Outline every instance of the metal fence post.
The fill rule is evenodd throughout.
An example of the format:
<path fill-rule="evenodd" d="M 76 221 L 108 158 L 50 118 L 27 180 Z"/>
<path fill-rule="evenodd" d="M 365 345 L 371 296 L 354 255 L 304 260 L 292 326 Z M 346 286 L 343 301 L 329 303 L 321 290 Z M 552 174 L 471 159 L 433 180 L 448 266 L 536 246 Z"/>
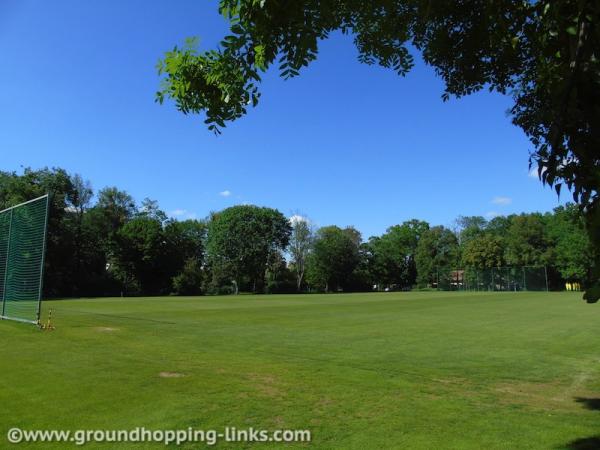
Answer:
<path fill-rule="evenodd" d="M 46 199 L 46 211 L 45 218 L 43 239 L 41 260 L 40 269 L 40 276 L 38 292 L 38 305 L 36 313 L 36 322 L 39 323 L 41 314 L 41 305 L 43 290 L 43 281 L 45 269 L 45 257 L 47 242 L 47 234 L 49 214 L 50 203 L 50 196 L 51 195 L 47 194 Z"/>

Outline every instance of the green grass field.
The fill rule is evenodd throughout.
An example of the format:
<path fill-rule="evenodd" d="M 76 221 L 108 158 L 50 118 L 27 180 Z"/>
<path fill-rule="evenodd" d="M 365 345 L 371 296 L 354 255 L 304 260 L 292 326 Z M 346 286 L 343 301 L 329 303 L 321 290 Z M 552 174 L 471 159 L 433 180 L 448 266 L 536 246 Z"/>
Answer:
<path fill-rule="evenodd" d="M 600 443 L 600 307 L 583 303 L 578 293 L 448 293 L 424 292 L 369 294 L 67 300 L 46 302 L 44 308 L 54 308 L 56 330 L 44 333 L 29 325 L 4 321 L 0 323 L 0 381 L 0 448 L 6 448 L 5 431 L 13 426 L 29 429 L 127 429 L 142 426 L 153 429 L 217 428 L 310 429 L 313 443 L 289 445 L 308 448 L 501 449 L 546 448 L 593 448 Z M 220 442 L 216 448 L 245 448 L 249 445 Z M 38 448 L 65 448 L 65 444 L 44 444 L 28 445 Z M 281 448 L 281 445 L 259 444 L 260 448 Z"/>

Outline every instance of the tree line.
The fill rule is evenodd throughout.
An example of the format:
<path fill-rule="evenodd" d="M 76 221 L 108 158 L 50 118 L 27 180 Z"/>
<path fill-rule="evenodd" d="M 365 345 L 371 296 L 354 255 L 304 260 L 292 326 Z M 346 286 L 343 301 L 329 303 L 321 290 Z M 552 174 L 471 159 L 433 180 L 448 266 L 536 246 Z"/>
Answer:
<path fill-rule="evenodd" d="M 449 228 L 414 219 L 390 227 L 381 235 L 364 239 L 354 227 L 325 226 L 316 228 L 310 220 L 298 214 L 288 218 L 275 209 L 250 205 L 238 205 L 211 214 L 203 220 L 174 220 L 162 211 L 156 201 L 146 198 L 139 204 L 126 192 L 115 187 L 106 187 L 95 194 L 89 181 L 59 168 L 25 169 L 22 174 L 0 171 L 0 210 L 47 193 L 51 194 L 45 275 L 45 296 L 51 297 L 122 295 L 188 295 L 237 293 L 241 291 L 274 293 L 318 291 L 322 292 L 425 288 L 433 286 L 440 270 L 462 268 L 488 269 L 506 266 L 547 266 L 551 288 L 561 289 L 567 281 L 586 285 L 590 280 L 593 258 L 584 218 L 577 205 L 567 204 L 545 214 L 535 213 L 493 217 L 490 221 L 481 216 L 459 217 Z"/>

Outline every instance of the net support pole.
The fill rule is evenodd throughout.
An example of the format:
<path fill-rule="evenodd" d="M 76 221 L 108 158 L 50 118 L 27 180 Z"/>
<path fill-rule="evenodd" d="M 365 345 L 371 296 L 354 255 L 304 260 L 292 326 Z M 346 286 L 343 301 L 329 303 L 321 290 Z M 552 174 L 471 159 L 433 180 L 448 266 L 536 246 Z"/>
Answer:
<path fill-rule="evenodd" d="M 47 242 L 47 234 L 49 211 L 49 201 L 50 197 L 48 193 L 46 196 L 46 211 L 44 223 L 44 229 L 42 249 L 40 268 L 40 275 L 38 293 L 38 302 L 36 314 L 36 323 L 40 323 L 41 311 L 41 304 L 43 289 L 44 270 L 45 262 L 45 257 Z"/>
<path fill-rule="evenodd" d="M 547 266 L 544 266 L 545 279 L 546 287 L 546 292 L 550 291 L 549 290 L 548 283 L 548 279 Z"/>

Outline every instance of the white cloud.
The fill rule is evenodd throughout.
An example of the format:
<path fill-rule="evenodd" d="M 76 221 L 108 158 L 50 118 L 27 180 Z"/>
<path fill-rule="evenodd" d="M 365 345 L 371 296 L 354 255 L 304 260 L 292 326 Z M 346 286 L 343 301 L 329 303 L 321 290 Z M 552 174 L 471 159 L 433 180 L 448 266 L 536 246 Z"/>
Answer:
<path fill-rule="evenodd" d="M 175 209 L 169 213 L 170 216 L 174 218 L 186 220 L 189 219 L 194 219 L 197 217 L 196 213 L 183 209 Z"/>
<path fill-rule="evenodd" d="M 494 211 L 490 211 L 485 214 L 486 218 L 491 219 L 500 215 L 498 212 Z"/>
<path fill-rule="evenodd" d="M 305 217 L 298 214 L 293 214 L 289 219 L 289 223 L 290 221 L 291 225 L 295 225 L 300 222 L 304 222 L 309 223 L 309 222 L 308 218 Z"/>
<path fill-rule="evenodd" d="M 228 190 L 224 190 L 219 193 L 220 196 L 224 197 L 228 197 L 232 195 L 232 192 Z"/>
<path fill-rule="evenodd" d="M 508 197 L 499 196 L 495 196 L 497 197 L 494 197 L 491 203 L 498 205 L 504 205 L 502 206 L 508 205 L 512 203 L 512 199 Z"/>

